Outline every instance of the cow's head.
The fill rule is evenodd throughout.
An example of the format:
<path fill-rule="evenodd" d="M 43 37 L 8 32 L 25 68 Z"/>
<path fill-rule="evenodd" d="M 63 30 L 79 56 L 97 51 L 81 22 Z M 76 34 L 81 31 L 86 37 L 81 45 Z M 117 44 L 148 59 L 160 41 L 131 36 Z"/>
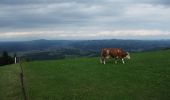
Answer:
<path fill-rule="evenodd" d="M 126 52 L 127 54 L 125 58 L 130 59 L 130 53 L 128 52 Z"/>

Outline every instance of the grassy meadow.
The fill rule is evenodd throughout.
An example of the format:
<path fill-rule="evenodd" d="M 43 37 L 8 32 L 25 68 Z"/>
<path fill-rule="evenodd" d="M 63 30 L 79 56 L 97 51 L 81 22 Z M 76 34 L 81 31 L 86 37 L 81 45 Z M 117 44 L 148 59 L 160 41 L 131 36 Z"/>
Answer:
<path fill-rule="evenodd" d="M 168 100 L 170 97 L 170 51 L 161 51 L 157 52 L 136 53 L 131 55 L 132 60 L 126 61 L 126 64 L 119 63 L 115 65 L 113 60 L 107 61 L 106 65 L 99 64 L 99 58 L 81 58 L 60 60 L 46 61 L 38 61 L 26 63 L 24 65 L 24 71 L 26 76 L 27 88 L 27 92 L 30 100 Z"/>
<path fill-rule="evenodd" d="M 23 96 L 21 88 L 20 78 L 19 76 L 20 68 L 18 64 L 16 64 L 14 65 L 1 66 L 0 69 L 0 100 L 23 100 Z"/>
<path fill-rule="evenodd" d="M 99 58 L 79 58 L 59 60 L 39 61 L 27 62 L 23 63 L 23 65 L 25 76 L 25 80 L 26 92 L 30 100 L 169 100 L 170 96 L 170 49 L 165 51 L 148 52 L 140 53 L 135 53 L 131 54 L 131 60 L 126 60 L 124 65 L 120 62 L 116 65 L 113 59 L 108 60 L 105 65 L 99 63 Z M 20 86 L 19 75 L 19 68 L 17 64 L 16 65 L 12 65 L 0 67 L 0 100 L 18 100 L 22 99 L 22 95 Z M 10 99 L 13 97 L 15 99 Z"/>

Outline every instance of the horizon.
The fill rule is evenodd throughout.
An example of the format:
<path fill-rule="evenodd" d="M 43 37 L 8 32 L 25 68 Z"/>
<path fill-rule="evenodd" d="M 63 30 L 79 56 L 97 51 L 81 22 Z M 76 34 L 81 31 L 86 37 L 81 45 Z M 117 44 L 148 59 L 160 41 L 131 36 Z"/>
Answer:
<path fill-rule="evenodd" d="M 0 41 L 28 41 L 41 39 L 54 40 L 91 40 L 114 39 L 151 40 L 170 40 L 170 12 L 170 1 L 168 0 L 115 0 L 93 0 L 89 1 L 85 0 L 31 0 L 1 0 L 0 3 L 1 6 L 0 11 Z"/>
<path fill-rule="evenodd" d="M 1 44 L 3 42 L 24 42 L 37 41 L 99 41 L 112 40 L 126 41 L 170 41 L 170 39 L 90 39 L 92 40 L 88 39 L 82 39 L 84 40 L 80 39 L 76 39 L 78 40 L 74 39 L 75 40 L 71 39 L 73 40 L 69 39 L 71 40 L 67 39 L 69 40 L 63 39 L 52 39 L 54 40 L 50 39 L 52 40 L 48 39 L 36 39 L 34 40 L 11 40 L 1 41 L 0 39 Z"/>

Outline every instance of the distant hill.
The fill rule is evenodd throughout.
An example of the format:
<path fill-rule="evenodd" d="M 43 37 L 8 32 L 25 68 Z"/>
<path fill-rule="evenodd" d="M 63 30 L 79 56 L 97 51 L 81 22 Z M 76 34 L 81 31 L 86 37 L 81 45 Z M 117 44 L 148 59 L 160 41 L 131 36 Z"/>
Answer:
<path fill-rule="evenodd" d="M 110 47 L 122 48 L 130 52 L 131 52 L 152 51 L 170 48 L 170 40 L 121 40 L 117 39 L 105 40 L 46 40 L 43 39 L 39 40 L 28 41 L 10 42 L 0 42 L 0 51 L 6 50 L 7 51 L 13 53 L 17 52 L 20 56 L 23 56 L 32 59 L 37 59 L 41 60 L 46 59 L 59 59 L 68 57 L 87 56 L 98 56 L 101 49 L 102 48 L 112 48 Z"/>

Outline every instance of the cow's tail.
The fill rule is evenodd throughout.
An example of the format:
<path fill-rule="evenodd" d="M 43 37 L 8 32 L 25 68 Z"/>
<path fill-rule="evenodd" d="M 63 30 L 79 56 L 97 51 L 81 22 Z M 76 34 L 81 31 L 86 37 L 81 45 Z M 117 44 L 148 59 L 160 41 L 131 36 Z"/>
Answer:
<path fill-rule="evenodd" d="M 127 58 L 130 59 L 131 57 L 130 58 L 130 54 L 131 53 L 127 52 Z"/>

